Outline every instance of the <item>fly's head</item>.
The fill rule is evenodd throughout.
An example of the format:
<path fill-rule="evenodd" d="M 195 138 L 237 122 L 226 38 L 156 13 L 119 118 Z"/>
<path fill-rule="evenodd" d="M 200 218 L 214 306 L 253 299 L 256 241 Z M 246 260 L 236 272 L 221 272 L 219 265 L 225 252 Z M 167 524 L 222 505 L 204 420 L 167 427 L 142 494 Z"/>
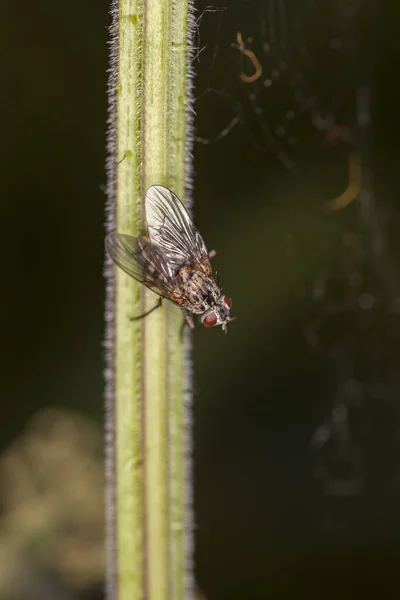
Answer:
<path fill-rule="evenodd" d="M 221 295 L 220 297 L 211 308 L 201 315 L 201 322 L 207 327 L 212 327 L 222 325 L 222 329 L 226 332 L 227 324 L 233 319 L 230 315 L 231 303 L 231 299 L 226 296 Z"/>

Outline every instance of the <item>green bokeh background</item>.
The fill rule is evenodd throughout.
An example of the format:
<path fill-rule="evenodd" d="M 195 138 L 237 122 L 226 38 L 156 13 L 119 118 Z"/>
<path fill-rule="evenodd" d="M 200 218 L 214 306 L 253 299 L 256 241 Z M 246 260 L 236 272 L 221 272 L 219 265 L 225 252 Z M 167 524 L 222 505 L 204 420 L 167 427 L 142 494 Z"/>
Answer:
<path fill-rule="evenodd" d="M 396 34 L 398 19 L 394 1 L 363 12 L 352 40 L 359 52 L 354 59 L 330 76 L 322 58 L 312 55 L 317 93 L 345 107 L 340 120 L 352 104 L 354 88 L 367 74 L 374 98 L 368 168 L 373 177 L 376 203 L 387 215 L 384 238 L 395 267 L 394 286 L 388 291 L 365 256 L 367 279 L 382 301 L 370 321 L 356 312 L 330 316 L 320 311 L 311 296 L 303 293 L 322 272 L 334 273 L 343 256 L 343 234 L 357 228 L 357 208 L 352 206 L 343 215 L 325 215 L 322 203 L 341 193 L 347 183 L 347 147 L 332 146 L 302 119 L 292 155 L 299 173 L 291 174 L 273 152 L 260 152 L 256 145 L 257 123 L 247 118 L 219 143 L 194 146 L 195 220 L 209 247 L 218 251 L 215 263 L 236 317 L 227 334 L 199 327 L 194 332 L 196 560 L 199 585 L 211 600 L 280 598 L 389 597 L 400 588 L 397 565 L 400 558 L 400 456 L 393 441 L 400 431 L 398 348 L 399 316 L 385 308 L 397 298 L 398 232 L 398 103 L 395 89 L 399 64 Z M 74 0 L 61 4 L 44 0 L 35 4 L 5 0 L 0 7 L 0 55 L 3 88 L 0 174 L 3 224 L 0 242 L 3 269 L 0 312 L 2 321 L 2 396 L 1 441 L 3 449 L 22 432 L 31 417 L 44 407 L 56 405 L 79 411 L 103 423 L 103 274 L 106 92 L 108 7 L 106 0 Z M 358 364 L 357 381 L 367 384 L 372 371 L 391 402 L 365 398 L 354 425 L 368 420 L 368 432 L 361 443 L 363 488 L 354 494 L 328 494 L 314 476 L 315 457 L 309 449 L 313 434 L 330 414 L 348 356 Z M 231 48 L 239 29 L 254 37 L 260 34 L 256 1 L 231 0 L 219 31 L 219 13 L 206 13 L 201 24 L 201 46 L 206 48 L 195 63 L 199 93 L 208 85 L 211 67 L 215 89 L 228 90 L 236 102 L 246 105 L 250 91 L 237 83 L 240 66 L 237 50 Z M 221 96 L 209 94 L 196 105 L 199 137 L 214 137 L 232 118 L 232 106 Z M 321 317 L 327 342 L 316 351 L 306 343 L 305 328 Z M 210 67 L 217 39 L 222 51 Z M 288 257 L 288 246 L 295 243 L 294 257 Z M 287 101 L 278 91 L 275 103 Z"/>

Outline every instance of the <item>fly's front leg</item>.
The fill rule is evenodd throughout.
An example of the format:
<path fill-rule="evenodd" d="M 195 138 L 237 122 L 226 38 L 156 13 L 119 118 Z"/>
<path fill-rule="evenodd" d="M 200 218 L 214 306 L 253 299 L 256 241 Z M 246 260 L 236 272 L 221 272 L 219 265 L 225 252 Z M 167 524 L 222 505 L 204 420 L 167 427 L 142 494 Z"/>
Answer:
<path fill-rule="evenodd" d="M 216 252 L 214 249 L 210 251 L 209 254 L 209 258 L 210 260 L 215 257 L 217 253 Z"/>
<path fill-rule="evenodd" d="M 136 317 L 134 317 L 130 318 L 130 321 L 134 321 L 139 320 L 147 316 L 161 306 L 162 302 L 162 298 L 160 297 L 156 305 L 144 313 Z"/>
<path fill-rule="evenodd" d="M 185 317 L 185 319 L 182 324 L 180 334 L 180 338 L 182 342 L 183 340 L 183 335 L 186 324 L 187 325 L 191 328 L 189 329 L 194 329 L 195 326 L 194 321 L 190 314 L 186 311 L 184 311 Z"/>
<path fill-rule="evenodd" d="M 185 312 L 186 323 L 188 324 L 191 329 L 194 329 L 195 327 L 194 321 L 191 315 L 187 312 Z"/>

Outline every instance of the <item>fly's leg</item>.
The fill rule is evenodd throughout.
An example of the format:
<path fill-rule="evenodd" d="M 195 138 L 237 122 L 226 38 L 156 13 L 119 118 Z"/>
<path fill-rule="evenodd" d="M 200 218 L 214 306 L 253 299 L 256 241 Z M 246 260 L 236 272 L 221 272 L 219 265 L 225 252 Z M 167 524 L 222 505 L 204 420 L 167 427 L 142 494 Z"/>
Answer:
<path fill-rule="evenodd" d="M 186 323 L 188 324 L 191 329 L 194 329 L 195 327 L 194 321 L 190 314 L 186 312 L 185 315 L 186 319 Z"/>
<path fill-rule="evenodd" d="M 147 316 L 161 306 L 162 302 L 162 298 L 160 297 L 156 305 L 144 313 L 136 317 L 134 317 L 130 318 L 130 321 L 134 321 L 139 320 Z"/>
<path fill-rule="evenodd" d="M 187 325 L 191 328 L 189 329 L 194 329 L 195 326 L 194 321 L 190 314 L 191 313 L 189 313 L 185 311 L 185 319 L 182 324 L 180 334 L 180 338 L 182 342 L 183 340 L 183 335 L 185 328 L 186 324 Z"/>
<path fill-rule="evenodd" d="M 209 254 L 209 258 L 210 260 L 215 257 L 217 253 L 216 252 L 214 249 L 210 251 Z"/>

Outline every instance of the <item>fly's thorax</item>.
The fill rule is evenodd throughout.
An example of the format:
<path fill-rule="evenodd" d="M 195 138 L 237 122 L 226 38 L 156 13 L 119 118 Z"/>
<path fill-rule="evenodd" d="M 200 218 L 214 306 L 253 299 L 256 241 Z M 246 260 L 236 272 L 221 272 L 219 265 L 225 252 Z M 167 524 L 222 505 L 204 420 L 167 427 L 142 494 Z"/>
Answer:
<path fill-rule="evenodd" d="M 221 295 L 221 291 L 213 278 L 206 276 L 202 271 L 193 270 L 190 275 L 183 284 L 186 301 L 186 309 L 196 314 L 202 314 L 210 309 L 218 300 Z"/>

